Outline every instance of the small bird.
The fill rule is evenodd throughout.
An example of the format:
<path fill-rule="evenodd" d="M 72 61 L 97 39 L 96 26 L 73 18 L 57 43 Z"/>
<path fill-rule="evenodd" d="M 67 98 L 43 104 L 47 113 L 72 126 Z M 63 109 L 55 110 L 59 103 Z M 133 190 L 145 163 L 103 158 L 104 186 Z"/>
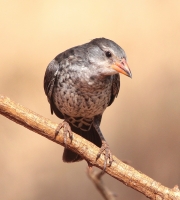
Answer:
<path fill-rule="evenodd" d="M 49 64 L 46 70 L 44 78 L 44 88 L 49 104 L 50 104 L 51 114 L 55 113 L 57 117 L 65 120 L 57 127 L 57 133 L 62 127 L 64 130 L 64 144 L 68 136 L 72 141 L 72 131 L 93 143 L 100 148 L 97 158 L 97 160 L 102 153 L 105 157 L 104 170 L 108 163 L 109 167 L 113 161 L 112 154 L 106 141 L 100 129 L 101 118 L 106 108 L 112 104 L 120 89 L 120 79 L 119 72 L 129 77 L 132 77 L 131 71 L 127 64 L 125 51 L 121 47 L 111 40 L 104 38 L 96 38 L 89 42 L 82 45 L 71 48 L 57 55 Z M 65 147 L 63 155 L 63 162 L 74 162 L 82 160 L 82 157 L 69 149 Z"/>

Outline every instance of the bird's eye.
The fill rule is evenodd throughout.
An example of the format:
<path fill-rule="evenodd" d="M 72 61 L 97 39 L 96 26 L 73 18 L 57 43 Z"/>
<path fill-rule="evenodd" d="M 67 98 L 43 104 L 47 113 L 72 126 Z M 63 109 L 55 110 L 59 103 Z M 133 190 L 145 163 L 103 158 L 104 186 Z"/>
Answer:
<path fill-rule="evenodd" d="M 107 51 L 106 54 L 106 55 L 108 58 L 112 56 L 111 52 Z"/>

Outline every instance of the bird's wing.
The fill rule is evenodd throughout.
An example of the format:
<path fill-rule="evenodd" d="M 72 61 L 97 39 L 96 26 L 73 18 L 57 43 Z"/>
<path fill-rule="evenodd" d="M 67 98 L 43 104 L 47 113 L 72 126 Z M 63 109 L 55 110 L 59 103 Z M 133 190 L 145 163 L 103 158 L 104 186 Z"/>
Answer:
<path fill-rule="evenodd" d="M 59 64 L 54 60 L 52 60 L 49 64 L 46 70 L 44 78 L 44 90 L 46 95 L 48 99 L 49 104 L 50 103 L 51 113 L 52 115 L 54 110 L 53 107 L 54 107 L 53 104 L 52 96 L 55 83 L 57 75 L 59 68 Z"/>
<path fill-rule="evenodd" d="M 113 102 L 115 98 L 116 97 L 117 97 L 119 92 L 120 86 L 120 78 L 119 74 L 116 74 L 112 76 L 112 83 L 111 98 L 108 106 L 110 106 Z"/>
<path fill-rule="evenodd" d="M 55 60 L 52 60 L 49 64 L 46 70 L 44 78 L 44 89 L 45 93 L 48 98 L 48 100 L 51 99 L 52 91 L 55 81 L 57 73 L 59 68 L 58 65 L 55 65 Z"/>
<path fill-rule="evenodd" d="M 62 119 L 64 119 L 64 117 L 62 113 L 58 110 L 54 104 L 52 96 L 54 87 L 56 83 L 57 76 L 62 69 L 63 67 L 63 62 L 65 63 L 67 59 L 69 60 L 67 61 L 72 63 L 71 64 L 75 63 L 80 63 L 80 62 L 82 59 L 73 55 L 75 55 L 75 50 L 76 48 L 74 47 L 62 53 L 61 53 L 54 58 L 49 64 L 46 70 L 44 78 L 44 90 L 50 104 L 51 109 L 51 113 L 52 115 L 54 111 L 56 115 Z M 69 59 L 67 58 L 71 57 L 71 59 Z M 81 48 L 80 50 L 83 52 Z"/>

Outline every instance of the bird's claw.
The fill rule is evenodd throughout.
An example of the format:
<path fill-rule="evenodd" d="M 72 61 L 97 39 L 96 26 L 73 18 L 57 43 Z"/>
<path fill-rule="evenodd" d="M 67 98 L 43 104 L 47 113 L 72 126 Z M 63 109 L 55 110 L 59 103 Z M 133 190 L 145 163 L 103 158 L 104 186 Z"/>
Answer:
<path fill-rule="evenodd" d="M 102 145 L 100 149 L 98 155 L 97 153 L 97 157 L 96 161 L 101 155 L 102 153 L 104 156 L 105 161 L 104 162 L 103 173 L 108 165 L 109 168 L 114 160 L 113 161 L 113 157 L 112 154 L 110 150 L 109 146 L 106 141 L 102 141 Z"/>
<path fill-rule="evenodd" d="M 72 142 L 73 138 L 73 134 L 71 130 L 71 128 L 68 122 L 64 121 L 58 125 L 56 129 L 55 135 L 55 139 L 59 133 L 60 129 L 63 128 L 64 143 L 66 146 L 67 144 L 67 138 L 69 137 L 71 140 Z"/>

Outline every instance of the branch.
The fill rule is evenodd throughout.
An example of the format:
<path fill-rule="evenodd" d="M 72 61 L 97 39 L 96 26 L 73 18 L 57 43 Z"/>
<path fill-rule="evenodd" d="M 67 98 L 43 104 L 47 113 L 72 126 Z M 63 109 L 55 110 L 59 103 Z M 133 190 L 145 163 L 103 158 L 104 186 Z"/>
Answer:
<path fill-rule="evenodd" d="M 113 157 L 114 161 L 111 166 L 106 168 L 106 173 L 120 181 L 126 185 L 140 192 L 150 199 L 157 200 L 180 200 L 180 191 L 177 185 L 172 189 L 166 187 L 140 172 L 135 170 L 135 169 L 119 160 L 114 156 Z M 0 95 L 0 114 L 1 114 L 15 122 L 22 125 L 27 128 L 63 146 L 64 146 L 63 139 L 63 131 L 62 129 L 55 139 L 55 130 L 58 125 L 28 109 L 19 104 L 12 101 L 8 98 Z M 102 155 L 96 162 L 96 156 L 99 152 L 99 148 L 93 144 L 78 135 L 73 132 L 73 139 L 72 144 L 70 140 L 71 139 L 67 139 L 67 147 L 80 155 L 87 161 L 94 166 L 99 167 L 97 168 L 103 169 L 104 159 Z"/>
<path fill-rule="evenodd" d="M 116 199 L 116 195 L 106 186 L 102 180 L 102 174 L 101 172 L 93 171 L 89 169 L 88 168 L 87 173 L 88 177 L 90 178 L 96 187 L 102 195 L 103 196 L 105 200 L 114 200 Z"/>

